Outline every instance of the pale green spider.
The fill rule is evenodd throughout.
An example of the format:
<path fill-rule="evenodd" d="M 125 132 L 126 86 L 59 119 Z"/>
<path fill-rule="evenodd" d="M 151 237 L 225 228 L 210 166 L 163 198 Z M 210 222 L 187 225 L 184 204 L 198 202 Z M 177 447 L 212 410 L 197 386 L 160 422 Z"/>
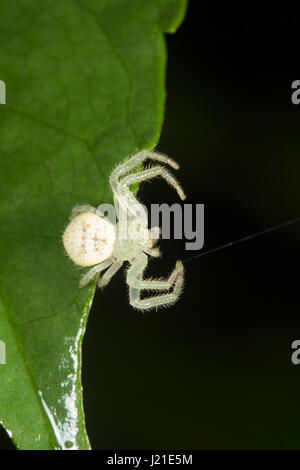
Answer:
<path fill-rule="evenodd" d="M 72 211 L 70 221 L 63 235 L 63 241 L 65 249 L 70 258 L 79 266 L 93 266 L 83 277 L 80 282 L 80 287 L 85 286 L 97 274 L 107 270 L 98 280 L 98 286 L 103 287 L 108 284 L 112 277 L 120 268 L 125 261 L 129 262 L 130 266 L 127 272 L 127 283 L 129 287 L 130 304 L 136 309 L 145 310 L 161 306 L 166 306 L 176 302 L 182 290 L 184 278 L 184 269 L 181 261 L 177 261 L 174 270 L 167 279 L 143 279 L 143 274 L 148 262 L 148 255 L 156 257 L 160 256 L 159 248 L 154 247 L 160 232 L 158 228 L 141 230 L 134 238 L 130 233 L 130 224 L 138 222 L 145 227 L 147 222 L 147 215 L 144 208 L 130 190 L 128 186 L 159 176 L 165 179 L 177 192 L 181 199 L 185 199 L 184 192 L 175 178 L 165 167 L 158 165 L 130 174 L 135 167 L 148 159 L 167 164 L 175 169 L 179 168 L 178 164 L 170 158 L 154 151 L 144 150 L 128 159 L 114 169 L 110 177 L 110 181 L 119 222 L 115 225 L 110 222 L 94 207 L 87 205 L 75 206 Z M 163 294 L 141 299 L 141 290 L 170 291 Z M 120 237 L 121 227 L 121 220 L 127 220 L 129 229 L 125 238 Z"/>

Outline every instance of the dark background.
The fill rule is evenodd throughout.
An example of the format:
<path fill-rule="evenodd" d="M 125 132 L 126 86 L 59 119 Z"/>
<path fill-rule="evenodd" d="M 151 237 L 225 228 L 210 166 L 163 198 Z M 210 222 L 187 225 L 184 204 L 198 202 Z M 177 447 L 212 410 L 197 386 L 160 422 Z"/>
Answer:
<path fill-rule="evenodd" d="M 97 292 L 89 320 L 83 348 L 83 370 L 84 402 L 88 431 L 93 449 L 300 449 L 300 367 L 291 363 L 291 343 L 300 337 L 299 280 L 300 223 L 298 223 L 187 263 L 185 289 L 182 297 L 174 307 L 144 314 L 133 310 L 129 305 L 123 269 L 103 292 Z M 190 0 L 186 19 L 176 34 L 167 36 L 168 53 L 166 114 L 158 150 L 167 153 L 178 161 L 181 167 L 176 175 L 188 194 L 187 203 L 205 203 L 205 251 L 299 216 L 300 134 L 300 107 L 291 103 L 291 82 L 300 78 L 299 61 L 299 29 L 296 12 L 250 10 L 244 5 L 242 11 L 208 7 L 196 0 Z M 194 252 L 184 252 L 184 241 L 163 241 L 161 245 L 165 254 L 162 259 L 152 261 L 148 273 L 159 277 L 171 271 L 177 258 L 190 258 Z M 161 181 L 142 185 L 139 198 L 145 203 L 179 202 L 176 194 Z M 2 428 L 2 448 L 12 447 Z"/>

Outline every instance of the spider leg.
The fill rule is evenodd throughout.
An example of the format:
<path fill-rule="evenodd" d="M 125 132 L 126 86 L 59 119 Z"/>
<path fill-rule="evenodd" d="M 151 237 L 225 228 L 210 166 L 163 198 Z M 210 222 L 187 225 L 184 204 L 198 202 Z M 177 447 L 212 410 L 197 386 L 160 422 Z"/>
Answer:
<path fill-rule="evenodd" d="M 180 185 L 176 179 L 165 167 L 159 166 L 155 166 L 133 174 L 131 174 L 125 177 L 121 180 L 119 184 L 120 192 L 121 196 L 128 198 L 128 193 L 133 194 L 129 190 L 129 186 L 133 184 L 143 182 L 141 181 L 149 180 L 158 176 L 160 176 L 166 180 L 177 192 L 180 198 L 183 200 L 185 199 L 185 195 L 183 190 Z"/>
<path fill-rule="evenodd" d="M 179 165 L 172 159 L 162 154 L 148 150 L 144 150 L 128 159 L 122 164 L 116 167 L 111 174 L 110 179 L 110 183 L 112 187 L 119 181 L 119 177 L 130 171 L 140 163 L 147 159 L 150 159 L 164 163 L 169 165 L 175 169 L 179 169 Z"/>
<path fill-rule="evenodd" d="M 157 241 L 155 243 L 159 240 L 161 232 L 161 231 L 160 227 L 156 226 L 155 226 L 150 229 L 152 239 Z"/>
<path fill-rule="evenodd" d="M 140 298 L 140 290 L 132 287 L 130 289 L 130 304 L 135 308 L 143 311 L 147 310 L 161 306 L 166 306 L 174 304 L 178 299 L 182 291 L 183 283 L 183 275 L 180 275 L 176 280 L 172 292 L 162 295 L 141 299 Z"/>
<path fill-rule="evenodd" d="M 84 275 L 80 281 L 79 286 L 81 288 L 87 285 L 94 276 L 107 268 L 114 262 L 114 256 L 112 256 L 105 260 L 101 263 L 94 266 Z"/>
<path fill-rule="evenodd" d="M 181 199 L 185 199 L 185 195 L 183 190 L 174 176 L 165 168 L 161 166 L 155 166 L 139 172 L 125 176 L 118 184 L 118 194 L 116 191 L 115 196 L 123 210 L 133 216 L 138 216 L 145 227 L 147 226 L 147 215 L 143 207 L 134 196 L 132 192 L 128 189 L 130 185 L 154 178 L 159 175 L 166 180 L 177 192 Z"/>
<path fill-rule="evenodd" d="M 131 266 L 128 271 L 127 276 L 127 282 L 130 287 L 130 304 L 134 307 L 141 310 L 145 310 L 162 305 L 166 305 L 174 303 L 178 298 L 182 290 L 184 270 L 183 265 L 181 261 L 177 261 L 175 268 L 167 280 L 145 280 L 141 279 L 144 270 L 147 264 L 147 259 L 146 255 L 142 254 L 133 261 Z M 141 290 L 145 289 L 154 290 L 168 290 L 173 286 L 174 286 L 172 291 L 167 294 L 141 299 L 140 296 Z"/>
<path fill-rule="evenodd" d="M 98 283 L 98 287 L 102 288 L 108 284 L 114 275 L 121 267 L 123 263 L 123 261 L 117 260 L 113 262 L 113 263 L 103 275 L 103 276 L 99 278 Z"/>
<path fill-rule="evenodd" d="M 152 290 L 169 290 L 173 285 L 177 277 L 181 274 L 183 274 L 183 265 L 181 261 L 177 261 L 174 269 L 168 279 L 162 280 L 146 280 L 142 279 L 142 275 L 145 268 L 148 262 L 148 258 L 145 254 L 141 254 L 132 261 L 132 264 L 127 273 L 127 281 L 128 285 L 141 290 L 145 289 Z"/>
<path fill-rule="evenodd" d="M 140 213 L 141 207 L 137 200 L 129 190 L 127 191 L 126 196 L 120 194 L 119 182 L 119 178 L 147 159 L 151 159 L 159 162 L 168 164 L 175 169 L 179 169 L 179 165 L 173 160 L 165 155 L 152 151 L 147 150 L 143 150 L 134 156 L 125 161 L 124 163 L 116 167 L 111 174 L 110 179 L 110 183 L 115 197 L 122 207 L 124 211 L 129 213 L 134 216 L 137 212 Z M 171 179 L 176 181 L 174 177 L 171 176 Z M 145 215 L 141 214 L 141 218 Z M 183 193 L 182 189 L 181 191 L 182 195 Z"/>
<path fill-rule="evenodd" d="M 71 212 L 70 219 L 71 220 L 78 215 L 83 212 L 87 212 L 96 213 L 96 208 L 92 207 L 94 206 L 86 205 L 77 205 L 75 206 L 74 206 Z"/>
<path fill-rule="evenodd" d="M 159 257 L 161 254 L 159 248 L 146 248 L 145 247 L 144 252 L 153 257 Z"/>

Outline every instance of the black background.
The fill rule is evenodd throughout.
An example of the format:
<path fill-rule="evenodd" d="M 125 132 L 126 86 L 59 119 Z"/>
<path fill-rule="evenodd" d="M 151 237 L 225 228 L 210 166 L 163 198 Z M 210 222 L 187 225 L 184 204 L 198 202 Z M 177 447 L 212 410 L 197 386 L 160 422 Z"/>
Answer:
<path fill-rule="evenodd" d="M 94 449 L 300 449 L 299 406 L 300 368 L 291 363 L 291 343 L 300 336 L 299 285 L 299 246 L 300 224 L 295 224 L 187 263 L 185 289 L 181 299 L 174 307 L 144 314 L 133 310 L 129 305 L 123 269 L 104 290 L 97 292 L 89 320 L 83 350 L 83 375 L 84 397 L 88 434 Z M 167 100 L 163 131 L 157 149 L 173 157 L 182 166 L 176 175 L 188 194 L 187 203 L 205 203 L 205 245 L 202 252 L 299 216 L 300 134 L 300 107 L 291 103 L 291 82 L 300 78 L 299 61 L 299 29 L 296 13 L 292 11 L 251 9 L 244 4 L 239 10 L 206 5 L 196 0 L 190 0 L 186 19 L 175 35 L 168 35 Z M 194 253 L 184 251 L 184 241 L 163 241 L 164 258 L 152 261 L 147 274 L 154 276 L 168 275 L 178 258 L 185 259 Z M 143 203 L 179 202 L 176 194 L 161 181 L 142 185 L 139 195 Z M 5 432 L 1 430 L 1 448 L 12 448 Z"/>

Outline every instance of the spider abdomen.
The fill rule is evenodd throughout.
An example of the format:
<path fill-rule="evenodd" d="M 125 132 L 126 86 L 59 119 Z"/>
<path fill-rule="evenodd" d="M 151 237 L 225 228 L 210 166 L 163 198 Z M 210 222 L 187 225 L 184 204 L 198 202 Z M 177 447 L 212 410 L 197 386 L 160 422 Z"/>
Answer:
<path fill-rule="evenodd" d="M 91 266 L 100 263 L 111 256 L 113 252 L 116 236 L 115 226 L 105 219 L 96 214 L 89 212 L 82 212 L 71 220 L 71 221 L 66 228 L 63 237 L 63 244 L 68 255 L 74 263 L 80 266 Z"/>

